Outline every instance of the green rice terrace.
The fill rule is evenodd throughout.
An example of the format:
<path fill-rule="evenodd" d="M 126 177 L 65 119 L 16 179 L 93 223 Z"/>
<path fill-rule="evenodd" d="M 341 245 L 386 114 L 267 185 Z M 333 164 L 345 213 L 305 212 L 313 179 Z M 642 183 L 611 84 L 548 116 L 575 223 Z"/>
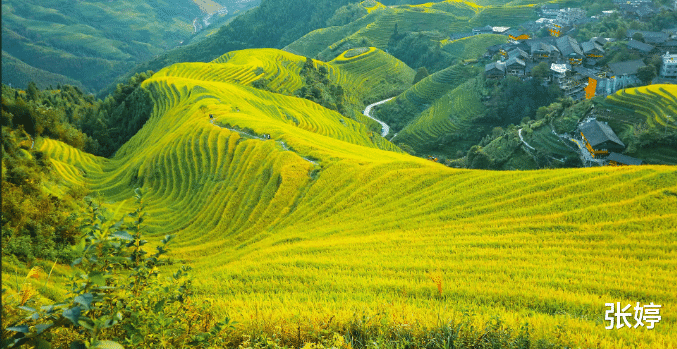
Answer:
<path fill-rule="evenodd" d="M 156 104 L 145 126 L 110 159 L 91 156 L 55 140 L 38 139 L 34 146 L 47 155 L 65 186 L 83 185 L 103 197 L 102 205 L 114 212 L 133 212 L 133 188 L 141 188 L 145 205 L 144 230 L 153 247 L 166 233 L 175 235 L 170 254 L 176 263 L 158 267 L 159 275 L 172 275 L 182 262 L 193 267 L 195 293 L 191 297 L 193 304 L 209 304 L 204 313 L 236 320 L 218 339 L 225 346 L 317 346 L 351 348 L 394 346 L 402 340 L 416 347 L 481 347 L 492 341 L 504 347 L 578 347 L 617 348 L 635 345 L 650 348 L 675 346 L 676 298 L 669 285 L 674 284 L 674 232 L 677 227 L 677 172 L 670 166 L 511 171 L 458 170 L 409 155 L 362 124 L 308 100 L 250 85 L 264 76 L 273 90 L 294 91 L 308 59 L 282 51 L 266 49 L 232 52 L 210 63 L 182 63 L 165 68 L 142 83 Z M 398 72 L 410 79 L 414 73 L 380 50 L 370 49 L 349 58 L 344 53 L 331 63 L 311 62 L 326 69 L 358 101 L 378 97 L 365 92 L 382 82 L 366 76 L 368 63 L 371 76 L 385 76 Z M 408 137 L 462 124 L 466 109 L 480 108 L 467 102 L 478 79 L 462 83 L 446 71 L 423 80 L 428 84 L 455 84 L 435 99 L 429 109 L 408 126 Z M 605 302 L 662 304 L 662 321 L 652 330 L 604 331 Z M 30 271 L 3 263 L 3 287 L 18 292 L 7 270 L 24 275 Z M 52 282 L 65 282 L 66 269 L 58 267 Z M 421 85 L 414 91 L 421 96 L 436 92 Z M 449 109 L 446 122 L 430 117 Z M 396 93 L 396 84 L 381 92 Z"/>

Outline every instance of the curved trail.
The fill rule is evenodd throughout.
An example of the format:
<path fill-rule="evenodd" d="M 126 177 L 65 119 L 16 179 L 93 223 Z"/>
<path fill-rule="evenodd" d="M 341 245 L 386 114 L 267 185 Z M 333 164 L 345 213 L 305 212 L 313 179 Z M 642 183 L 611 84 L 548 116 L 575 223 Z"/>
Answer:
<path fill-rule="evenodd" d="M 218 127 L 230 130 L 230 131 L 240 133 L 238 134 L 244 135 L 251 138 L 257 139 L 263 141 L 270 140 L 270 138 L 267 138 L 254 135 L 248 133 L 243 131 L 228 127 L 220 126 L 222 125 L 215 124 L 213 119 L 210 119 L 210 123 Z M 280 144 L 285 151 L 290 151 L 295 152 L 287 147 L 287 145 L 282 141 L 275 140 L 276 142 Z M 306 161 L 310 162 L 314 165 L 320 165 L 315 161 L 314 161 L 302 156 L 299 154 L 300 157 Z"/>
<path fill-rule="evenodd" d="M 535 150 L 535 148 L 531 146 L 523 139 L 522 133 L 522 129 L 521 127 L 518 131 L 518 134 L 521 141 L 525 146 L 532 150 Z"/>
<path fill-rule="evenodd" d="M 384 137 L 389 133 L 390 129 L 390 128 L 386 123 L 371 116 L 371 110 L 376 106 L 387 102 L 395 98 L 396 97 L 391 97 L 391 98 L 374 103 L 367 106 L 362 114 L 382 125 L 382 132 L 381 134 L 383 138 Z"/>

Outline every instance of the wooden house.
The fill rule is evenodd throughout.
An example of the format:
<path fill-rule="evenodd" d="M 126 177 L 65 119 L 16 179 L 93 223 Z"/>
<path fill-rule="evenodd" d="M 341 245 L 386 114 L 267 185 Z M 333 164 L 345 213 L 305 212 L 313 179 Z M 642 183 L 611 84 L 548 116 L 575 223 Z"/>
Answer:
<path fill-rule="evenodd" d="M 548 43 L 544 42 L 534 42 L 531 47 L 531 56 L 534 61 L 544 61 L 555 62 L 560 59 L 560 54 L 558 49 L 554 46 Z"/>
<path fill-rule="evenodd" d="M 586 147 L 593 157 L 605 156 L 610 154 L 612 152 L 620 152 L 625 149 L 625 145 L 617 136 L 614 132 L 606 123 L 602 123 L 596 120 L 592 120 L 579 126 L 579 130 L 586 144 Z"/>
<path fill-rule="evenodd" d="M 654 46 L 635 40 L 629 40 L 627 44 L 627 47 L 638 52 L 643 54 L 647 54 L 651 53 L 654 49 Z"/>
<path fill-rule="evenodd" d="M 511 29 L 506 32 L 506 33 L 510 39 L 517 41 L 526 40 L 527 40 L 531 37 L 529 35 L 523 32 L 516 29 Z"/>
<path fill-rule="evenodd" d="M 585 56 L 577 40 L 567 35 L 568 36 L 561 37 L 556 40 L 556 45 L 561 54 L 563 59 L 567 60 L 569 64 L 574 65 L 578 65 L 582 63 Z"/>
<path fill-rule="evenodd" d="M 491 79 L 501 79 L 505 77 L 506 71 L 506 66 L 504 62 L 497 61 L 499 62 L 494 62 L 486 65 L 485 68 L 485 74 L 486 78 Z"/>
<path fill-rule="evenodd" d="M 526 68 L 526 64 L 523 60 L 518 57 L 510 57 L 505 63 L 505 72 L 510 75 L 519 76 L 524 76 Z"/>
<path fill-rule="evenodd" d="M 592 40 L 581 44 L 581 48 L 586 58 L 585 57 L 586 64 L 595 65 L 599 59 L 603 58 L 605 53 L 603 47 L 596 42 Z"/>
<path fill-rule="evenodd" d="M 617 153 L 613 152 L 608 156 L 609 166 L 630 166 L 634 165 L 634 166 L 642 164 L 642 160 L 632 157 Z"/>

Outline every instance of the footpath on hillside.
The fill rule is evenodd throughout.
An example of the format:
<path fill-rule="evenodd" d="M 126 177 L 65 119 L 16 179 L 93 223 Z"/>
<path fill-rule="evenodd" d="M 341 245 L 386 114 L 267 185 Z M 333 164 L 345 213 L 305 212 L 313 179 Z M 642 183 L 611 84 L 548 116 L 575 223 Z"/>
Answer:
<path fill-rule="evenodd" d="M 389 133 L 390 129 L 390 127 L 384 122 L 378 119 L 377 119 L 371 115 L 371 112 L 374 107 L 385 103 L 395 98 L 396 97 L 392 97 L 388 99 L 387 99 L 368 105 L 365 109 L 363 113 L 363 115 L 364 115 L 373 120 L 379 123 L 382 127 L 382 131 L 381 133 L 382 137 L 384 137 Z"/>

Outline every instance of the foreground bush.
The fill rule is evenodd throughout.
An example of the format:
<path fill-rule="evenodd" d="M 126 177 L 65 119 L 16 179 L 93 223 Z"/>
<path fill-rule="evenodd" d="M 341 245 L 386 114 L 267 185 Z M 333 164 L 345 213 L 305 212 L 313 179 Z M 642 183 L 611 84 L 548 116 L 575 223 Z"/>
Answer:
<path fill-rule="evenodd" d="M 83 236 L 78 244 L 74 247 L 77 257 L 72 264 L 74 271 L 70 279 L 68 294 L 63 301 L 52 304 L 40 304 L 35 298 L 37 292 L 34 284 L 44 277 L 44 272 L 38 267 L 31 269 L 18 293 L 11 295 L 3 287 L 3 347 L 17 348 L 23 345 L 39 348 L 61 347 L 80 348 L 112 348 L 209 347 L 219 342 L 219 334 L 225 328 L 234 325 L 228 319 L 218 322 L 207 312 L 206 305 L 193 304 L 190 271 L 190 267 L 182 266 L 169 277 L 161 278 L 158 266 L 168 262 L 163 256 L 168 252 L 167 245 L 173 236 L 166 236 L 151 255 L 142 247 L 148 243 L 142 239 L 142 225 L 145 215 L 140 191 L 136 189 L 138 208 L 127 216 L 133 222 L 127 222 L 125 218 L 113 223 L 109 221 L 112 216 L 90 198 L 88 202 L 88 215 L 81 218 Z"/>

